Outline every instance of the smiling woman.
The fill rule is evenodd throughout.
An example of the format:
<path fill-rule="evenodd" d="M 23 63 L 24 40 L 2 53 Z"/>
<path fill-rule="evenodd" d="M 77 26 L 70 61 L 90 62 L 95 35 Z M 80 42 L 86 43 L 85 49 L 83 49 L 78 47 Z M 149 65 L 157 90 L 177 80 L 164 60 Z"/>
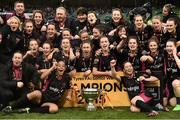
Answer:
<path fill-rule="evenodd" d="M 2 79 L 1 84 L 2 86 L 6 86 L 2 88 L 4 92 L 5 93 L 0 93 L 0 97 L 3 96 L 0 100 L 1 103 L 3 103 L 3 105 L 7 105 L 12 99 L 16 100 L 21 96 L 23 96 L 26 92 L 30 91 L 30 82 L 31 84 L 31 89 L 35 89 L 32 86 L 36 86 L 38 82 L 39 78 L 36 70 L 31 66 L 25 63 L 23 63 L 23 57 L 22 53 L 18 52 L 13 53 L 12 62 L 9 62 L 4 70 L 5 71 L 0 74 L 2 75 L 4 79 Z M 1 85 L 0 87 L 1 89 Z"/>
<path fill-rule="evenodd" d="M 102 47 L 98 50 L 96 52 L 97 55 L 95 56 L 93 68 L 93 72 L 92 72 L 94 76 L 99 75 L 97 76 L 104 75 L 111 76 L 110 67 L 110 61 L 116 58 L 114 56 L 113 50 L 109 48 L 110 42 L 109 43 L 109 38 L 105 36 L 102 36 L 100 39 L 100 47 Z"/>

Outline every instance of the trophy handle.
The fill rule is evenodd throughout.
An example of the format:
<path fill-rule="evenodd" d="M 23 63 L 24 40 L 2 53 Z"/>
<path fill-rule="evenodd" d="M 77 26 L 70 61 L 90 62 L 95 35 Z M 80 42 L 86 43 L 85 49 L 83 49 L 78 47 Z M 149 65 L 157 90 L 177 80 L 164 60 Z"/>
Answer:
<path fill-rule="evenodd" d="M 73 90 L 75 93 L 76 100 L 78 104 L 84 104 L 82 93 L 82 90 L 78 88 L 77 84 L 76 83 L 73 87 Z"/>

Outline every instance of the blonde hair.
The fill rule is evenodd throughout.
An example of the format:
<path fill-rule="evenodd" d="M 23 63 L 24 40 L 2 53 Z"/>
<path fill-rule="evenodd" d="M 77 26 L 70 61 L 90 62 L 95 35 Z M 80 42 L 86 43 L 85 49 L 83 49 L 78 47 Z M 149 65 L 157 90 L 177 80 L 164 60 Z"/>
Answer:
<path fill-rule="evenodd" d="M 10 22 L 12 19 L 16 19 L 17 20 L 19 25 L 21 24 L 19 23 L 21 23 L 19 18 L 15 16 L 13 16 L 9 18 Z"/>
<path fill-rule="evenodd" d="M 154 20 L 152 19 L 157 19 L 161 21 L 162 23 L 162 18 L 159 16 L 155 16 L 151 19 Z"/>

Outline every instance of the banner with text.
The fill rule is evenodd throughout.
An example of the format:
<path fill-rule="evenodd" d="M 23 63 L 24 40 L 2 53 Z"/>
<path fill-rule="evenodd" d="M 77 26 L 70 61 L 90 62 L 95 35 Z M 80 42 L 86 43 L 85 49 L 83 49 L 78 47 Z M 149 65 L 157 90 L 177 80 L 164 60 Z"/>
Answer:
<path fill-rule="evenodd" d="M 108 107 L 129 106 L 130 106 L 130 104 L 127 92 L 126 92 L 123 87 L 124 86 L 120 87 L 120 82 L 116 80 L 109 76 L 93 76 L 92 74 L 87 77 L 85 77 L 84 78 L 83 73 L 76 73 L 76 74 L 72 79 L 72 84 L 73 88 L 74 88 L 71 96 L 72 96 L 71 100 L 67 100 L 65 97 L 63 100 L 63 104 L 61 101 L 61 105 L 64 107 L 79 107 L 83 105 L 81 100 L 82 96 L 81 92 L 83 89 L 90 88 L 96 88 L 100 90 L 102 90 L 102 95 L 98 96 L 100 97 L 93 102 L 97 105 L 95 106 Z M 149 82 L 145 83 L 146 89 L 149 89 L 152 93 L 156 100 L 160 99 L 160 83 L 158 79 L 157 81 L 153 82 Z M 118 72 L 116 73 L 120 76 L 123 76 L 123 72 Z"/>
<path fill-rule="evenodd" d="M 87 77 L 85 77 L 84 78 L 83 73 L 76 73 L 76 75 L 72 78 L 72 82 L 73 86 L 77 87 L 75 92 L 77 92 L 72 95 L 72 100 L 70 101 L 66 100 L 63 106 L 66 107 L 76 107 L 81 106 L 81 105 L 78 100 L 79 99 L 80 99 L 81 90 L 85 89 L 86 88 L 96 88 L 100 90 L 102 90 L 103 93 L 101 94 L 104 94 L 97 99 L 95 101 L 96 106 L 105 106 L 103 107 L 110 106 L 128 106 L 130 105 L 128 96 L 126 90 L 125 92 L 123 88 L 120 88 L 120 83 L 116 80 L 111 77 L 107 76 L 93 76 L 92 74 Z M 123 76 L 123 72 L 118 72 L 119 77 L 120 76 Z"/>

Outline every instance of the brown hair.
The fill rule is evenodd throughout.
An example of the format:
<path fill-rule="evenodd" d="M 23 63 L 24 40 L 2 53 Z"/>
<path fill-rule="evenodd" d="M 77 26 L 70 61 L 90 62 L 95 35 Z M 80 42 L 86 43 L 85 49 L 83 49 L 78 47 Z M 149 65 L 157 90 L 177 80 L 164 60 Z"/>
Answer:
<path fill-rule="evenodd" d="M 134 22 L 137 16 L 138 17 L 142 17 L 144 23 L 144 21 L 145 21 L 143 16 L 139 14 L 138 14 L 134 16 Z"/>
<path fill-rule="evenodd" d="M 86 16 L 88 12 L 86 8 L 84 7 L 80 7 L 78 8 L 76 13 L 78 14 L 76 15 L 86 14 Z"/>
<path fill-rule="evenodd" d="M 137 42 L 138 44 L 138 40 L 136 36 L 129 36 L 128 39 L 128 44 L 131 39 L 135 39 Z"/>
<path fill-rule="evenodd" d="M 51 49 L 53 49 L 54 48 L 52 42 L 48 40 L 44 42 L 42 46 L 45 44 L 49 44 Z"/>
<path fill-rule="evenodd" d="M 128 33 L 127 27 L 124 25 L 119 25 L 116 30 L 116 34 L 118 34 L 118 32 L 122 30 L 123 28 L 127 31 L 125 32 Z"/>
<path fill-rule="evenodd" d="M 112 8 L 112 13 L 115 11 L 119 11 L 121 16 L 120 23 L 124 23 L 123 24 L 125 23 L 124 17 L 122 13 L 122 10 L 119 8 L 114 8 L 113 10 Z"/>
<path fill-rule="evenodd" d="M 97 13 L 94 11 L 89 11 L 88 14 L 93 13 L 98 20 L 98 18 Z"/>
<path fill-rule="evenodd" d="M 19 1 L 14 2 L 14 7 L 19 3 L 25 4 L 24 3 L 22 0 L 17 0 Z"/>
<path fill-rule="evenodd" d="M 176 41 L 178 41 L 174 38 L 171 38 L 167 40 L 166 45 L 168 41 L 169 42 L 173 42 L 176 47 Z"/>
<path fill-rule="evenodd" d="M 71 35 L 71 30 L 68 28 L 64 28 L 61 33 L 63 34 L 64 31 L 69 31 Z"/>
<path fill-rule="evenodd" d="M 36 13 L 40 13 L 42 16 L 42 20 L 43 18 L 42 23 L 43 25 L 44 23 L 44 18 L 45 18 L 42 10 L 35 10 L 34 9 L 33 14 L 32 18 L 34 22 L 34 18 Z"/>
<path fill-rule="evenodd" d="M 31 38 L 30 39 L 29 43 L 28 41 L 28 46 L 29 46 L 31 41 L 36 41 L 39 47 L 40 43 L 39 39 Z"/>
<path fill-rule="evenodd" d="M 174 24 L 177 25 L 177 23 L 176 19 L 172 18 L 168 18 L 167 22 L 168 21 L 174 21 Z"/>
<path fill-rule="evenodd" d="M 34 25 L 33 21 L 31 19 L 27 19 L 27 21 L 26 19 L 23 25 L 25 25 L 22 27 L 25 27 L 26 23 L 32 23 Z"/>
<path fill-rule="evenodd" d="M 82 49 L 83 44 L 86 44 L 87 43 L 88 45 L 89 43 L 92 49 L 93 45 L 91 41 L 89 40 L 85 40 L 87 41 L 83 41 L 80 46 Z"/>
<path fill-rule="evenodd" d="M 148 41 L 148 46 L 150 43 L 151 42 L 156 42 L 156 43 L 158 46 L 159 48 L 159 41 L 157 37 L 156 36 L 152 36 Z"/>

